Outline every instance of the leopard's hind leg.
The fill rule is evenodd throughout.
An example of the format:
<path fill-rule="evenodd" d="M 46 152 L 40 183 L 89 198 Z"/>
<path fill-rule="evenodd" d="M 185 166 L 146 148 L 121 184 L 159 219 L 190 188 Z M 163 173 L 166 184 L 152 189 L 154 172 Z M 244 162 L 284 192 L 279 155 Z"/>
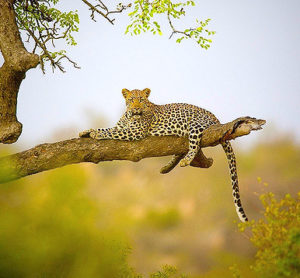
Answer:
<path fill-rule="evenodd" d="M 184 154 L 180 154 L 182 155 L 174 155 L 170 161 L 169 160 L 168 164 L 161 168 L 160 173 L 163 174 L 169 173 L 170 171 L 176 167 L 176 166 L 184 156 Z"/>
<path fill-rule="evenodd" d="M 204 128 L 204 127 L 199 125 L 199 123 L 193 123 L 190 125 L 188 137 L 189 141 L 189 150 L 187 154 L 185 156 L 180 162 L 180 166 L 183 167 L 190 165 L 190 164 L 193 160 L 197 154 L 200 149 L 201 140 Z"/>

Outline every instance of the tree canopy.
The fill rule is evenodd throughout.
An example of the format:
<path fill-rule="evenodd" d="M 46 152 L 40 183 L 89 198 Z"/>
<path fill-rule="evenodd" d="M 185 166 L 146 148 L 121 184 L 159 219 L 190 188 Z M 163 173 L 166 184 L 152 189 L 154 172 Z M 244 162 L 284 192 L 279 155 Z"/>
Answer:
<path fill-rule="evenodd" d="M 49 62 L 53 70 L 57 68 L 63 72 L 62 60 L 66 59 L 76 67 L 78 67 L 76 63 L 68 57 L 66 51 L 62 49 L 56 49 L 55 44 L 58 40 L 64 40 L 65 44 L 76 45 L 73 33 L 79 31 L 79 15 L 74 4 L 75 10 L 64 12 L 59 9 L 59 0 L 48 0 L 44 1 L 32 0 L 26 0 L 24 1 L 14 1 L 13 4 L 16 14 L 17 25 L 20 31 L 26 33 L 26 43 L 33 39 L 33 47 L 30 51 L 39 55 L 41 69 L 45 73 L 45 63 Z M 99 16 L 103 18 L 111 24 L 115 24 L 117 14 L 127 12 L 131 22 L 126 28 L 125 34 L 138 35 L 144 32 L 148 32 L 154 34 L 162 35 L 161 23 L 162 19 L 159 15 L 164 15 L 167 19 L 171 33 L 170 38 L 174 35 L 178 36 L 175 42 L 179 43 L 185 39 L 192 39 L 201 47 L 205 49 L 209 48 L 212 41 L 209 37 L 216 33 L 207 29 L 210 19 L 200 20 L 196 20 L 195 26 L 186 28 L 182 30 L 177 29 L 173 21 L 182 19 L 186 14 L 186 8 L 195 6 L 195 1 L 182 1 L 158 0 L 154 1 L 140 0 L 131 1 L 127 4 L 120 3 L 114 6 L 108 1 L 93 1 L 81 0 L 91 11 L 90 17 L 93 21 L 97 20 Z"/>

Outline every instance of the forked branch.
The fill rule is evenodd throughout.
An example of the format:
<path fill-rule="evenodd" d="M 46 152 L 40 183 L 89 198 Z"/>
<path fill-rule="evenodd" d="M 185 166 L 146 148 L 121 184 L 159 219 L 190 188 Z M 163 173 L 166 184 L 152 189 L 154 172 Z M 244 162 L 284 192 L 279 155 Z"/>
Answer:
<path fill-rule="evenodd" d="M 186 154 L 188 150 L 188 142 L 187 138 L 171 136 L 166 136 L 162 137 L 148 137 L 142 140 L 136 141 L 102 140 L 98 141 L 90 138 L 77 138 L 49 144 L 42 144 L 23 152 L 0 158 L 0 183 L 6 182 L 37 173 L 75 163 L 87 162 L 98 163 L 103 161 L 122 160 L 127 160 L 136 162 L 144 158 Z M 266 121 L 248 117 L 241 117 L 229 123 L 213 125 L 204 131 L 201 143 L 202 148 L 215 146 L 224 141 L 234 139 L 237 137 L 249 134 L 253 130 L 260 130 Z M 206 158 L 201 151 L 190 166 L 207 168 L 212 165 L 212 159 Z"/>
<path fill-rule="evenodd" d="M 118 4 L 115 10 L 110 10 L 104 2 L 100 0 L 97 1 L 97 4 L 93 4 L 89 1 L 85 0 L 82 0 L 89 8 L 91 12 L 91 18 L 93 21 L 97 21 L 95 19 L 95 13 L 99 14 L 100 15 L 106 19 L 109 23 L 114 24 L 115 19 L 114 18 L 110 18 L 110 15 L 113 14 L 121 13 L 128 8 L 132 7 L 130 2 L 128 5 L 125 5 L 121 3 Z"/>

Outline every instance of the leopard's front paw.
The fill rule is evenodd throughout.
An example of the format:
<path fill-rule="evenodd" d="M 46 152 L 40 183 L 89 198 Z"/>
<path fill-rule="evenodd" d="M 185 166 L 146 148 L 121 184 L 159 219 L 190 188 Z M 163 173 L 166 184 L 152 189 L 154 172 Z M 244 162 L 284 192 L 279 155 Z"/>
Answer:
<path fill-rule="evenodd" d="M 87 138 L 92 137 L 90 138 L 95 138 L 96 133 L 94 129 L 88 129 L 90 130 L 86 130 L 79 133 L 79 137 L 83 138 Z"/>
<path fill-rule="evenodd" d="M 190 162 L 192 161 L 190 161 L 185 158 L 184 158 L 180 161 L 180 165 L 179 163 L 180 167 L 184 167 L 190 165 Z"/>

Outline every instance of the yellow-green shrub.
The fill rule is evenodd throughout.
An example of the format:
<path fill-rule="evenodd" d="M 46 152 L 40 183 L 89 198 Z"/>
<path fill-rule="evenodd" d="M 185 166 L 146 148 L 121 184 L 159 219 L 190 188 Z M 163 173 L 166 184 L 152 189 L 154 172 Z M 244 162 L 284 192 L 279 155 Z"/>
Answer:
<path fill-rule="evenodd" d="M 271 278 L 300 277 L 300 195 L 299 191 L 297 198 L 294 198 L 288 194 L 280 201 L 276 200 L 273 193 L 269 193 L 261 195 L 261 200 L 265 209 L 264 214 L 264 218 L 257 221 L 252 221 L 248 223 L 243 223 L 239 224 L 240 230 L 244 232 L 247 227 L 251 227 L 252 235 L 250 239 L 257 249 L 256 258 L 253 270 L 261 277 Z"/>

